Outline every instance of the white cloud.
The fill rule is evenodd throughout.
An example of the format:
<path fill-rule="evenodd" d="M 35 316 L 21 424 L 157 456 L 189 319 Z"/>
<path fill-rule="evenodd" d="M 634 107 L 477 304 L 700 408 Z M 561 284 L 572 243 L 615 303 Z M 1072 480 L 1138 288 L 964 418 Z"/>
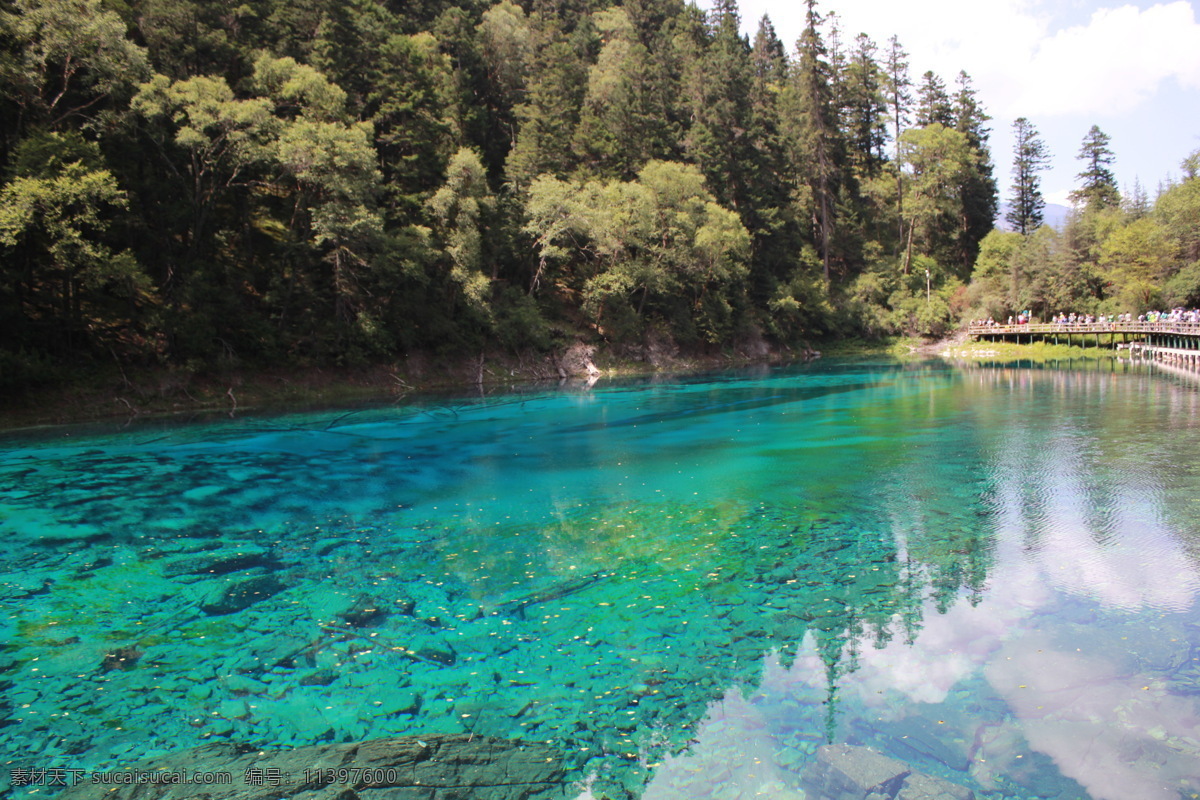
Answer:
<path fill-rule="evenodd" d="M 1027 116 L 1042 134 L 1052 156 L 1049 172 L 1043 176 L 1043 188 L 1051 201 L 1059 202 L 1078 184 L 1076 154 L 1085 132 L 1095 123 L 1112 136 L 1119 184 L 1129 186 L 1137 175 L 1147 187 L 1178 170 L 1179 159 L 1196 148 L 1200 125 L 1200 29 L 1197 19 L 1197 0 L 1162 2 L 1140 9 L 1125 0 L 994 0 L 988 3 L 965 3 L 960 0 L 818 0 L 821 13 L 837 12 L 847 45 L 859 31 L 867 33 L 883 52 L 894 33 L 910 55 L 911 76 L 916 80 L 927 70 L 934 70 L 952 89 L 958 70 L 968 71 L 986 111 L 993 116 L 991 146 L 1003 197 L 1007 197 L 1012 140 L 1009 130 L 1015 117 Z M 769 15 L 781 40 L 791 49 L 804 26 L 804 5 L 794 0 L 739 0 L 744 30 L 753 36 L 764 13 Z M 713 0 L 695 0 L 704 9 Z"/>
<path fill-rule="evenodd" d="M 1094 9 L 1084 24 L 1061 26 L 1061 16 L 1070 13 L 1062 1 L 1000 0 L 985 4 L 946 0 L 913 0 L 905 4 L 890 0 L 827 0 L 818 9 L 838 16 L 847 44 L 861 31 L 866 33 L 883 49 L 894 34 L 910 54 L 913 80 L 931 68 L 950 85 L 960 69 L 968 71 L 991 113 L 1004 118 L 1081 114 L 1108 115 L 1125 113 L 1156 92 L 1165 81 L 1173 79 L 1185 88 L 1200 89 L 1200 31 L 1192 5 L 1184 0 L 1139 9 L 1132 5 Z M 804 25 L 803 4 L 776 0 L 742 0 L 743 28 L 753 35 L 764 12 L 769 15 L 783 43 L 792 48 Z M 712 0 L 701 0 L 700 7 L 709 8 Z"/>
<path fill-rule="evenodd" d="M 1200 88 L 1200 29 L 1191 6 L 1185 1 L 1140 10 L 1132 6 L 1094 11 L 1087 25 L 1066 28 L 1035 43 L 1032 59 L 1023 63 L 1016 76 L 1020 85 L 1013 110 L 1031 116 L 1075 114 L 1111 115 L 1128 113 L 1159 89 L 1163 81 L 1173 79 L 1186 88 Z"/>
<path fill-rule="evenodd" d="M 1044 195 L 1045 203 L 1065 206 L 1069 208 L 1074 205 L 1070 196 L 1073 190 L 1067 189 L 1056 191 Z"/>

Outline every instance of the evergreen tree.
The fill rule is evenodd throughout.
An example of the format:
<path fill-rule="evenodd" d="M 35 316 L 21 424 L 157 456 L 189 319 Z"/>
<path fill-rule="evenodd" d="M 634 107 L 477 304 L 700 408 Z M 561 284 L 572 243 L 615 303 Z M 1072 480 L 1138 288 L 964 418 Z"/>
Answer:
<path fill-rule="evenodd" d="M 623 8 L 613 8 L 593 16 L 604 42 L 596 63 L 589 70 L 588 87 L 574 141 L 574 148 L 584 166 L 594 174 L 630 179 L 651 159 L 670 155 L 671 142 L 667 124 L 668 115 L 656 86 L 660 83 L 651 54 L 638 38 L 635 27 Z"/>
<path fill-rule="evenodd" d="M 788 75 L 788 61 L 785 47 L 779 38 L 769 17 L 765 13 L 760 22 L 754 41 L 752 51 L 756 91 L 760 93 L 766 92 L 769 85 L 776 92 L 781 88 Z"/>
<path fill-rule="evenodd" d="M 591 24 L 582 24 L 568 35 L 560 28 L 557 20 L 539 17 L 535 17 L 539 38 L 525 101 L 514 110 L 518 125 L 517 139 L 506 164 L 506 178 L 519 186 L 526 187 L 539 175 L 547 173 L 563 177 L 575 166 L 573 141 L 588 83 L 587 57 L 594 45 L 598 46 L 598 36 Z"/>
<path fill-rule="evenodd" d="M 832 71 L 826 47 L 820 33 L 821 17 L 816 8 L 816 0 L 807 0 L 806 25 L 797 44 L 799 56 L 793 80 L 795 107 L 790 121 L 792 126 L 791 137 L 795 153 L 793 159 L 803 170 L 802 178 L 811 194 L 813 225 L 826 284 L 831 280 L 832 247 L 841 161 L 841 144 L 838 139 L 839 123 L 832 88 Z"/>
<path fill-rule="evenodd" d="M 943 81 L 933 71 L 928 71 L 922 76 L 922 81 L 917 91 L 917 103 L 915 123 L 919 128 L 936 123 L 948 127 L 954 127 L 955 122 L 953 109 Z"/>
<path fill-rule="evenodd" d="M 1133 188 L 1123 195 L 1122 208 L 1131 221 L 1144 217 L 1150 212 L 1150 204 L 1148 195 L 1139 178 L 1135 177 Z"/>
<path fill-rule="evenodd" d="M 1013 183 L 1010 198 L 1010 208 L 1005 218 L 1014 230 L 1024 235 L 1030 234 L 1042 224 L 1045 202 L 1040 190 L 1039 172 L 1045 169 L 1050 157 L 1048 150 L 1039 137 L 1035 127 L 1023 116 L 1013 122 L 1014 146 L 1014 158 L 1012 172 Z"/>
<path fill-rule="evenodd" d="M 742 218 L 752 237 L 750 289 L 758 303 L 765 303 L 779 285 L 796 267 L 796 253 L 802 248 L 802 233 L 796 220 L 791 196 L 794 170 L 786 156 L 782 131 L 780 99 L 787 86 L 789 67 L 784 46 L 778 38 L 768 17 L 764 15 L 754 40 L 751 58 L 753 70 L 747 135 L 756 153 L 755 177 L 750 188 L 750 205 L 742 212 Z"/>
<path fill-rule="evenodd" d="M 876 46 L 866 34 L 858 34 L 845 73 L 844 119 L 847 131 L 847 147 L 851 163 L 860 175 L 871 177 L 875 175 L 883 163 L 886 134 L 887 107 L 884 95 L 884 75 L 876 60 Z"/>
<path fill-rule="evenodd" d="M 974 167 L 967 176 L 961 188 L 962 212 L 957 239 L 957 270 L 959 277 L 967 278 L 977 256 L 979 243 L 994 226 L 997 210 L 997 189 L 988 142 L 990 130 L 985 124 L 991 119 L 979 103 L 969 77 L 965 71 L 960 71 L 957 80 L 958 90 L 955 94 L 953 109 L 956 120 L 955 128 L 966 136 L 971 149 L 975 152 Z"/>
<path fill-rule="evenodd" d="M 977 155 L 966 135 L 936 122 L 923 127 L 911 129 L 903 134 L 900 142 L 903 160 L 910 172 L 905 206 L 908 215 L 903 272 L 907 275 L 915 251 L 934 258 L 941 265 L 952 264 L 957 229 L 963 213 L 962 200 L 962 185 L 976 169 Z"/>
<path fill-rule="evenodd" d="M 893 141 L 897 149 L 896 166 L 896 207 L 898 231 L 898 241 L 903 240 L 903 221 L 904 217 L 903 202 L 903 172 L 899 157 L 899 143 L 903 129 L 909 118 L 909 105 L 911 101 L 911 81 L 909 75 L 908 55 L 899 42 L 898 37 L 891 36 L 885 62 L 885 91 L 893 126 Z"/>
<path fill-rule="evenodd" d="M 1110 138 L 1094 124 L 1085 137 L 1077 158 L 1085 163 L 1085 170 L 1076 176 L 1084 183 L 1081 188 L 1071 193 L 1071 200 L 1076 203 L 1083 203 L 1088 210 L 1117 207 L 1120 203 L 1120 194 L 1117 188 L 1115 176 L 1108 167 L 1116 160 L 1109 146 Z"/>
<path fill-rule="evenodd" d="M 717 0 L 708 16 L 709 44 L 691 73 L 689 91 L 693 124 L 686 137 L 687 152 L 697 161 L 721 204 L 739 211 L 747 205 L 748 196 L 757 168 L 757 154 L 745 133 L 750 114 L 751 89 L 753 84 L 749 45 L 739 32 L 739 21 L 736 0 Z"/>

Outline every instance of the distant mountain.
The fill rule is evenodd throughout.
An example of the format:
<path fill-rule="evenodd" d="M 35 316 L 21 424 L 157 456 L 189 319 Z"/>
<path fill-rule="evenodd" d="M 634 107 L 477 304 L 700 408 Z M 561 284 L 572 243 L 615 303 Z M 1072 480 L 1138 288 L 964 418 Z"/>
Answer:
<path fill-rule="evenodd" d="M 1071 212 L 1072 208 L 1058 204 L 1047 203 L 1044 210 L 1043 221 L 1052 227 L 1061 230 L 1065 224 Z M 1012 204 L 1001 202 L 995 224 L 1001 230 L 1009 231 L 1013 229 L 1005 219 Z"/>

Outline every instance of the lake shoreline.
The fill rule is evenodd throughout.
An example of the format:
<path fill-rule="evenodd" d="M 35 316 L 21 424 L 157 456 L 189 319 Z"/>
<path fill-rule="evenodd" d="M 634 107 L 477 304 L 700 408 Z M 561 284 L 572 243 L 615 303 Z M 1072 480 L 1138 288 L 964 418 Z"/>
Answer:
<path fill-rule="evenodd" d="M 485 393 L 525 386 L 588 380 L 588 374 L 577 354 L 572 365 L 569 351 L 557 352 L 444 357 L 419 351 L 395 362 L 349 367 L 332 366 L 259 368 L 251 367 L 197 370 L 163 367 L 136 370 L 109 366 L 96 368 L 76 379 L 51 386 L 31 388 L 23 395 L 0 404 L 0 431 L 66 424 L 218 414 L 238 414 L 311 409 L 349 404 L 392 402 L 424 395 Z M 594 356 L 599 379 L 635 377 L 645 375 L 688 375 L 758 364 L 787 364 L 819 357 L 820 350 L 763 347 L 754 352 L 686 353 L 650 353 L 642 361 L 598 349 Z M 891 344 L 853 341 L 837 348 L 837 355 L 886 355 Z"/>
<path fill-rule="evenodd" d="M 484 358 L 463 356 L 445 357 L 418 351 L 394 362 L 350 367 L 326 366 L 189 370 L 165 366 L 134 371 L 107 365 L 66 383 L 30 389 L 25 395 L 0 405 L 0 431 L 53 425 L 198 415 L 259 413 L 397 401 L 423 395 L 489 393 L 519 387 L 587 380 L 587 370 L 570 368 L 568 350 L 548 353 L 488 353 Z M 961 330 L 937 341 L 895 337 L 875 341 L 856 339 L 815 341 L 805 349 L 766 346 L 718 352 L 647 352 L 640 359 L 597 348 L 594 357 L 600 380 L 655 375 L 688 375 L 760 364 L 784 365 L 822 357 L 940 358 L 978 362 L 1048 362 L 1066 359 L 1093 359 L 1113 357 L 1111 349 L 970 341 Z"/>

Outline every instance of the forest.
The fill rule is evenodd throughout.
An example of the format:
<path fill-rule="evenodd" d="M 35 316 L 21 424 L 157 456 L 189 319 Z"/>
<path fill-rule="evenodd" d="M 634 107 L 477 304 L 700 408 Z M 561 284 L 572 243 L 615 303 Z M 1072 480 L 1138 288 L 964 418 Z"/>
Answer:
<path fill-rule="evenodd" d="M 1200 151 L 1185 158 L 1181 181 L 1121 196 L 1110 168 L 1115 155 L 1098 127 L 1084 136 L 1075 211 L 1063 231 L 1043 226 L 1037 173 L 1047 157 L 1031 121 L 1017 120 L 1009 233 L 995 229 L 998 201 L 988 115 L 968 76 L 909 75 L 909 55 L 895 37 L 883 43 L 840 30 L 834 11 L 807 0 L 806 26 L 797 43 L 782 43 L 765 16 L 752 38 L 742 35 L 736 0 L 717 0 L 711 12 L 670 0 L 0 0 L 0 388 L 36 386 L 88 365 L 226 367 L 380 364 L 420 351 L 448 357 L 486 353 L 544 353 L 580 340 L 635 358 L 653 338 L 702 353 L 760 340 L 782 347 L 829 338 L 944 334 L 968 318 L 1034 311 L 1121 312 L 1200 302 Z"/>

